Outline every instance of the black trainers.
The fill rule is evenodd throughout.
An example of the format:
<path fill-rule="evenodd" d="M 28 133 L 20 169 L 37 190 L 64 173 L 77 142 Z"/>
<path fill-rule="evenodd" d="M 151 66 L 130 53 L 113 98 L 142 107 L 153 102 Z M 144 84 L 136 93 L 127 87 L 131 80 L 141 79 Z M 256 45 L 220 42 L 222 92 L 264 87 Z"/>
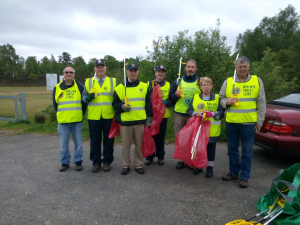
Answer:
<path fill-rule="evenodd" d="M 150 159 L 145 161 L 145 165 L 149 165 L 152 164 L 153 160 L 154 159 Z"/>
<path fill-rule="evenodd" d="M 145 173 L 143 168 L 135 168 L 135 171 L 139 174 L 144 174 Z"/>
<path fill-rule="evenodd" d="M 211 178 L 213 175 L 213 167 L 209 166 L 207 166 L 206 170 L 207 170 L 206 174 L 206 178 Z"/>
<path fill-rule="evenodd" d="M 176 167 L 176 169 L 183 169 L 184 165 L 184 162 L 177 162 Z"/>
<path fill-rule="evenodd" d="M 70 167 L 69 164 L 62 164 L 61 169 L 60 167 L 60 172 L 64 172 L 65 171 Z"/>
<path fill-rule="evenodd" d="M 239 187 L 243 188 L 247 188 L 248 186 L 248 181 L 243 179 L 240 179 L 239 182 Z"/>
<path fill-rule="evenodd" d="M 196 175 L 203 171 L 203 169 L 200 169 L 195 167 L 193 170 L 193 174 Z"/>
<path fill-rule="evenodd" d="M 80 171 L 83 170 L 82 162 L 77 162 L 76 165 L 76 169 L 75 167 L 76 171 Z"/>
<path fill-rule="evenodd" d="M 130 170 L 130 168 L 123 168 L 121 172 L 121 175 L 127 175 Z"/>
<path fill-rule="evenodd" d="M 158 159 L 158 165 L 164 165 L 164 159 Z"/>
<path fill-rule="evenodd" d="M 227 181 L 235 180 L 239 179 L 239 176 L 238 175 L 234 175 L 234 174 L 229 173 L 225 176 L 222 176 L 222 180 Z"/>

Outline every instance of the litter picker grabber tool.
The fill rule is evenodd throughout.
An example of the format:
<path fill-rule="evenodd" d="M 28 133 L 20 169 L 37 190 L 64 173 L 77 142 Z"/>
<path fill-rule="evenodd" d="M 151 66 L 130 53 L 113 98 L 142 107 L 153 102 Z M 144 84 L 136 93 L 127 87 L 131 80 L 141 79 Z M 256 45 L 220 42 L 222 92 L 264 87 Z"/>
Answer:
<path fill-rule="evenodd" d="M 194 143 L 191 150 L 191 158 L 192 160 L 195 156 L 196 158 L 196 151 L 197 153 L 196 148 L 197 144 L 200 134 L 203 123 L 203 121 L 206 121 L 207 120 L 206 115 L 206 113 L 204 113 L 202 118 L 201 123 L 197 132 L 197 134 L 195 138 Z"/>
<path fill-rule="evenodd" d="M 181 79 L 182 81 L 181 74 L 181 64 L 185 64 L 186 63 L 182 63 L 182 56 L 180 59 L 179 66 L 179 70 L 178 74 L 179 78 L 178 79 L 177 90 L 181 92 L 181 97 L 184 97 L 184 92 L 181 86 Z"/>
<path fill-rule="evenodd" d="M 95 93 L 95 97 L 97 97 L 96 88 L 95 89 L 94 84 L 96 77 L 96 71 L 93 78 L 92 87 L 90 89 L 90 93 Z"/>
<path fill-rule="evenodd" d="M 125 61 L 126 57 L 124 59 L 124 79 L 125 93 L 125 106 L 128 106 L 129 104 L 129 100 L 126 93 L 126 65 Z"/>
<path fill-rule="evenodd" d="M 239 99 L 238 94 L 240 93 L 237 93 L 234 87 L 236 78 L 236 68 L 234 71 L 233 85 L 232 92 L 232 96 L 230 97 L 238 99 L 237 100 L 236 104 L 235 102 L 234 105 L 238 107 L 239 105 Z M 237 60 L 239 56 L 239 52 L 236 57 L 236 61 Z"/>

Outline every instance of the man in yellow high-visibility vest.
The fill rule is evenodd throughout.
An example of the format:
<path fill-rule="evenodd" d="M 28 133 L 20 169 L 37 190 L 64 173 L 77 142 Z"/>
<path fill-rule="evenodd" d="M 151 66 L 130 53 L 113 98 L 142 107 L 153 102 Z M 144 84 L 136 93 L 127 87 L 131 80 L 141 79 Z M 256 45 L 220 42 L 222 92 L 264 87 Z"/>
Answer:
<path fill-rule="evenodd" d="M 147 90 L 147 84 L 138 80 L 137 78 L 139 73 L 138 65 L 134 63 L 128 65 L 127 72 L 128 78 L 123 82 L 126 82 L 126 89 L 123 83 L 119 84 L 116 89 L 114 96 L 113 105 L 118 114 L 117 119 L 121 125 L 122 147 L 122 156 L 123 168 L 121 172 L 122 175 L 127 175 L 130 170 L 131 165 L 130 152 L 131 145 L 134 140 L 134 167 L 135 171 L 139 174 L 144 174 L 143 164 L 142 145 L 145 124 L 147 123 L 149 127 L 152 122 L 152 106 L 149 92 Z M 129 101 L 129 104 L 125 105 L 125 97 L 127 97 Z"/>
<path fill-rule="evenodd" d="M 195 94 L 199 94 L 201 91 L 197 83 L 198 78 L 195 74 L 197 70 L 197 64 L 195 60 L 191 59 L 186 62 L 185 70 L 185 74 L 182 78 L 181 81 L 177 78 L 174 82 L 170 89 L 170 98 L 174 104 L 174 115 L 175 113 L 174 125 L 175 137 L 179 133 L 182 128 L 186 125 L 189 118 L 187 111 L 189 107 L 191 101 Z M 183 160 L 178 160 L 176 165 L 176 169 L 181 169 L 185 166 Z M 181 86 L 180 90 L 178 90 L 178 86 Z M 188 168 L 192 170 L 195 168 Z"/>
<path fill-rule="evenodd" d="M 226 133 L 228 149 L 229 163 L 229 168 L 230 172 L 226 175 L 222 177 L 222 180 L 227 181 L 239 179 L 239 186 L 242 188 L 247 188 L 251 170 L 254 136 L 255 132 L 259 132 L 264 121 L 266 109 L 266 103 L 264 86 L 262 80 L 256 75 L 249 75 L 250 64 L 250 60 L 244 56 L 237 59 L 235 66 L 236 71 L 235 84 L 234 81 L 234 76 L 226 79 L 221 88 L 219 95 L 221 99 L 220 103 L 226 110 Z M 239 142 L 241 139 L 242 153 L 241 158 L 239 152 Z"/>
<path fill-rule="evenodd" d="M 81 100 L 82 93 L 84 89 L 84 87 L 81 83 L 74 79 L 75 75 L 75 70 L 71 66 L 67 66 L 63 71 L 64 79 L 54 87 L 52 99 L 54 108 L 57 113 L 58 126 L 57 130 L 59 137 L 61 149 L 60 151 L 62 167 L 61 165 L 60 171 L 62 172 L 66 171 L 69 167 L 71 157 L 69 149 L 69 142 L 70 133 L 71 131 L 75 147 L 74 154 L 74 162 L 76 165 L 76 170 L 79 171 L 83 170 L 82 163 L 83 151 L 82 144 L 82 140 L 83 116 L 86 110 L 86 105 Z"/>
<path fill-rule="evenodd" d="M 110 165 L 114 159 L 113 153 L 114 149 L 114 138 L 108 138 L 110 128 L 115 111 L 113 108 L 112 103 L 116 85 L 116 79 L 106 75 L 106 66 L 104 61 L 99 59 L 95 63 L 94 70 L 96 74 L 96 77 L 88 78 L 85 83 L 85 88 L 83 92 L 82 99 L 84 102 L 88 103 L 88 119 L 90 135 L 90 160 L 93 161 L 93 165 L 92 172 L 96 173 L 100 171 L 101 165 L 103 162 L 103 171 L 106 172 L 111 169 Z M 102 136 L 103 138 L 103 156 L 102 158 L 101 146 Z"/>

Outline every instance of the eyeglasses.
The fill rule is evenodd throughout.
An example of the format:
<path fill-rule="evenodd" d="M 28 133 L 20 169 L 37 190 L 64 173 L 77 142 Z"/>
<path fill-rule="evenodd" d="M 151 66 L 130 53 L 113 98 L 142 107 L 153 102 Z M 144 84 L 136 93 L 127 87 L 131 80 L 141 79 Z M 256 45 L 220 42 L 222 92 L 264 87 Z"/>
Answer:
<path fill-rule="evenodd" d="M 74 74 L 74 72 L 70 71 L 64 71 L 65 74 Z"/>

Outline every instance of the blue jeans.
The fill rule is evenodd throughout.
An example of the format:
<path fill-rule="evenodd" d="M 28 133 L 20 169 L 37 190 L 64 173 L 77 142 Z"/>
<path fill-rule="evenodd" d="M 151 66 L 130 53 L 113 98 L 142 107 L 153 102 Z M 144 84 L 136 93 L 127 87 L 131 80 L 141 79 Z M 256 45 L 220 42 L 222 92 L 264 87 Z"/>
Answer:
<path fill-rule="evenodd" d="M 61 123 L 63 124 L 58 123 L 58 128 L 57 130 L 59 137 L 61 149 L 60 151 L 61 159 L 61 163 L 64 164 L 70 164 L 71 157 L 69 149 L 69 144 L 70 130 L 72 134 L 75 147 L 74 154 L 74 163 L 81 162 L 82 162 L 83 153 L 82 142 L 82 133 L 83 123 L 81 122 L 75 122 L 73 123 Z"/>
<path fill-rule="evenodd" d="M 112 121 L 112 119 L 103 119 L 101 116 L 100 120 L 88 120 L 89 125 L 90 137 L 90 160 L 93 161 L 93 166 L 97 165 L 106 164 L 110 164 L 113 162 L 114 158 L 113 154 L 114 150 L 114 138 L 109 139 L 111 138 L 108 137 L 110 128 Z M 102 136 L 103 138 L 103 160 L 101 157 L 102 153 L 101 148 Z M 103 132 L 103 137 L 102 135 Z"/>
<path fill-rule="evenodd" d="M 253 146 L 254 136 L 254 125 L 242 125 L 238 123 L 230 123 L 226 122 L 226 134 L 227 138 L 228 152 L 230 167 L 230 173 L 237 175 L 240 173 L 240 179 L 248 180 L 250 176 L 252 161 Z M 241 139 L 242 153 L 241 160 L 239 153 L 239 141 Z"/>

